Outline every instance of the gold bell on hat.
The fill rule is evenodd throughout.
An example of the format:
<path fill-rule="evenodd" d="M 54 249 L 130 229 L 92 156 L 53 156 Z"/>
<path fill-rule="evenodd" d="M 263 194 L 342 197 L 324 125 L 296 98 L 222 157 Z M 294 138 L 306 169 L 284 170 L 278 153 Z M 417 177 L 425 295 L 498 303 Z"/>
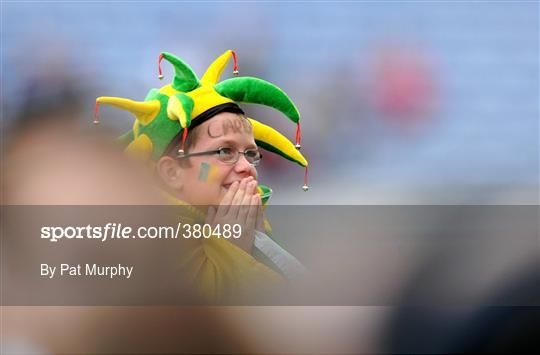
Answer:
<path fill-rule="evenodd" d="M 306 164 L 305 168 L 304 181 L 304 185 L 302 187 L 303 191 L 306 192 L 309 190 L 308 181 L 308 167 Z"/>
<path fill-rule="evenodd" d="M 301 137 L 300 124 L 298 121 L 296 129 L 296 142 L 295 147 L 298 151 L 299 150 L 301 149 L 301 145 L 300 143 Z"/>
<path fill-rule="evenodd" d="M 161 65 L 161 61 L 162 61 L 164 57 L 163 53 L 161 53 L 158 58 L 158 79 L 161 80 L 165 77 L 164 76 L 162 73 Z"/>
<path fill-rule="evenodd" d="M 233 49 L 231 52 L 233 59 L 233 76 L 238 76 L 239 74 L 238 66 L 238 62 L 237 58 L 236 53 Z"/>
<path fill-rule="evenodd" d="M 178 157 L 180 157 L 184 156 L 184 149 L 187 136 L 188 132 L 188 128 L 184 126 L 183 130 L 181 143 L 177 152 L 178 153 Z"/>
<path fill-rule="evenodd" d="M 94 115 L 94 119 L 93 121 L 94 125 L 98 125 L 100 123 L 99 118 L 99 102 L 96 101 Z"/>

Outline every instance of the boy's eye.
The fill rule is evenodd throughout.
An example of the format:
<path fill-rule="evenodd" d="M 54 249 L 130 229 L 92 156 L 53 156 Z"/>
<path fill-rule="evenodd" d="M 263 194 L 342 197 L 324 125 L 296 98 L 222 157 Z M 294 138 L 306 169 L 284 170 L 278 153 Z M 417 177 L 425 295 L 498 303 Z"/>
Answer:
<path fill-rule="evenodd" d="M 248 158 L 254 159 L 258 157 L 259 156 L 259 152 L 256 150 L 246 150 L 245 152 L 245 156 Z"/>
<path fill-rule="evenodd" d="M 231 148 L 219 148 L 218 151 L 219 157 L 222 158 L 230 158 L 232 155 L 233 157 L 233 152 Z"/>

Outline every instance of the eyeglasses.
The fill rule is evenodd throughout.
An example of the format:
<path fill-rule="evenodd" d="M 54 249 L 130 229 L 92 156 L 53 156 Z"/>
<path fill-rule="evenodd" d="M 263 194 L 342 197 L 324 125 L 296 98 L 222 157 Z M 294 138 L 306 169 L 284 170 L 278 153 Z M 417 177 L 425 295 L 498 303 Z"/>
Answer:
<path fill-rule="evenodd" d="M 256 149 L 248 149 L 244 151 L 238 151 L 231 148 L 223 147 L 225 148 L 219 148 L 215 150 L 184 154 L 177 155 L 177 159 L 188 158 L 188 157 L 208 155 L 217 155 L 217 159 L 222 162 L 228 164 L 235 164 L 239 159 L 240 154 L 243 154 L 245 158 L 251 165 L 256 166 L 259 164 L 262 158 L 262 154 Z"/>

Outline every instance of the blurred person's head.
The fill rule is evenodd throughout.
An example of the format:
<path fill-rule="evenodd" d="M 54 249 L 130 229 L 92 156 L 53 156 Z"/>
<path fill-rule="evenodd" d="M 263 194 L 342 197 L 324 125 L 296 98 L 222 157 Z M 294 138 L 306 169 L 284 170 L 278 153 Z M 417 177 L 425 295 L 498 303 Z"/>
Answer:
<path fill-rule="evenodd" d="M 93 130 L 82 130 L 78 125 L 78 117 L 62 118 L 53 116 L 40 121 L 34 121 L 25 125 L 24 130 L 19 127 L 7 133 L 10 138 L 2 160 L 2 190 L 3 202 L 7 204 L 34 205 L 131 205 L 163 204 L 160 194 L 151 188 L 151 179 L 142 166 L 136 162 L 128 159 L 110 142 L 111 138 L 109 134 L 98 134 Z"/>
<path fill-rule="evenodd" d="M 185 154 L 178 156 L 175 148 L 179 145 L 173 140 L 166 154 L 158 160 L 156 167 L 158 176 L 168 190 L 174 197 L 195 205 L 218 205 L 233 182 L 251 176 L 257 178 L 256 166 L 261 157 L 254 139 L 252 126 L 240 109 L 232 106 L 210 117 L 189 132 L 185 147 Z"/>

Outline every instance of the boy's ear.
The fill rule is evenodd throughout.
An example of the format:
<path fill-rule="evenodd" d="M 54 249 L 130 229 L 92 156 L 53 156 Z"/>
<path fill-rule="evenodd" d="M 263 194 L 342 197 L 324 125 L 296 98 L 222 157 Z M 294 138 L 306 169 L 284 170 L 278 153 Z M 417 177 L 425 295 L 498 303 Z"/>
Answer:
<path fill-rule="evenodd" d="M 168 156 L 164 156 L 159 159 L 156 165 L 156 169 L 157 173 L 163 182 L 168 186 L 173 189 L 178 190 L 182 189 L 183 185 L 183 170 L 174 158 Z"/>

